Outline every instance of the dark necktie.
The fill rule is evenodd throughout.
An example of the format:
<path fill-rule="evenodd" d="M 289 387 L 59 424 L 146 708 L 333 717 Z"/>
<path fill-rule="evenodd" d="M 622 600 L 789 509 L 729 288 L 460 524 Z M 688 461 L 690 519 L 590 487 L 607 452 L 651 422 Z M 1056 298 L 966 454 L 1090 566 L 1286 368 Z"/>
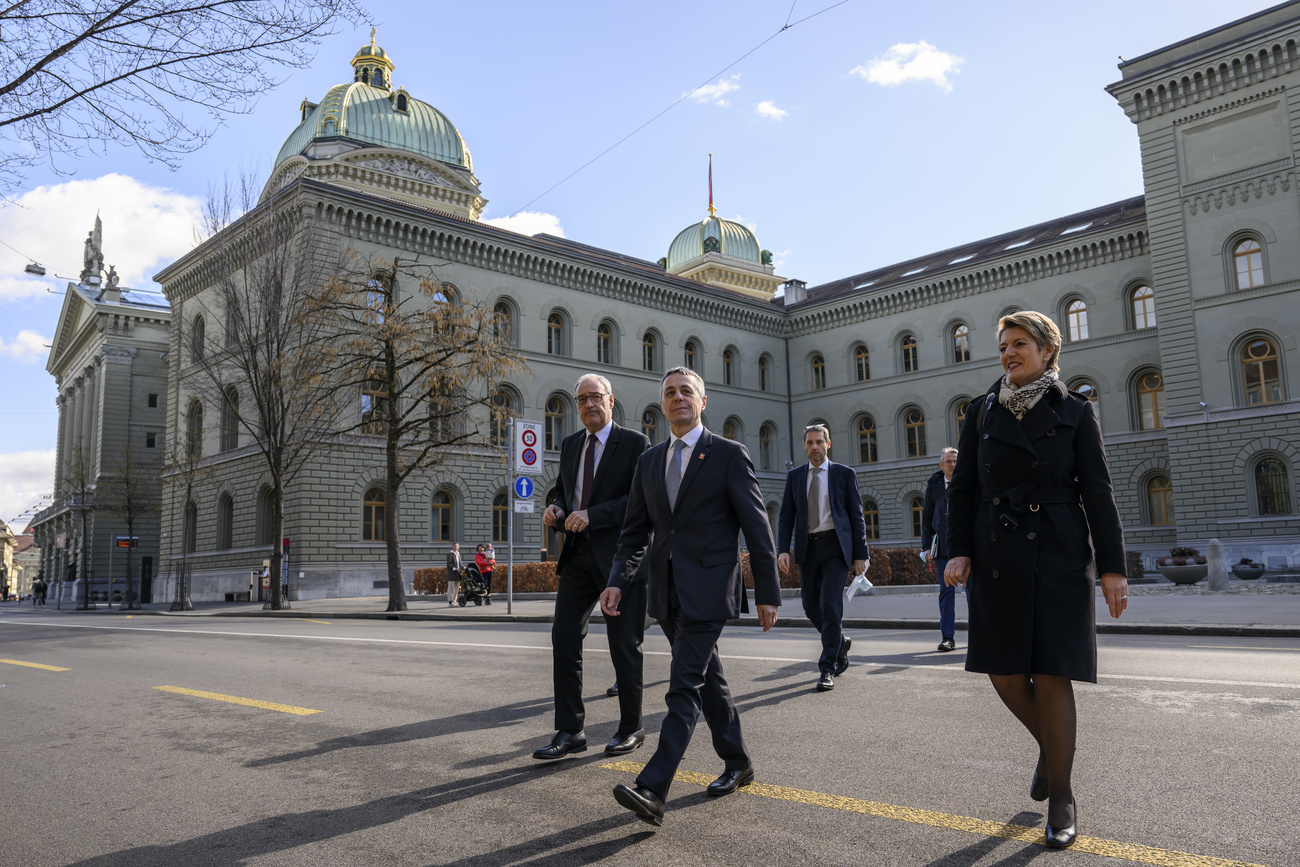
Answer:
<path fill-rule="evenodd" d="M 579 506 L 579 510 L 586 510 L 591 497 L 592 490 L 594 486 L 595 458 L 595 452 L 599 442 L 597 435 L 589 432 L 586 451 L 583 464 L 582 489 L 581 501 Z"/>
<path fill-rule="evenodd" d="M 811 478 L 808 490 L 808 529 L 810 533 L 815 532 L 821 523 L 821 480 L 820 475 L 822 467 L 810 467 Z"/>
<path fill-rule="evenodd" d="M 668 499 L 670 510 L 674 509 L 682 479 L 682 452 L 687 446 L 684 440 L 678 439 L 673 446 L 673 453 L 670 460 L 666 476 L 666 483 Z"/>

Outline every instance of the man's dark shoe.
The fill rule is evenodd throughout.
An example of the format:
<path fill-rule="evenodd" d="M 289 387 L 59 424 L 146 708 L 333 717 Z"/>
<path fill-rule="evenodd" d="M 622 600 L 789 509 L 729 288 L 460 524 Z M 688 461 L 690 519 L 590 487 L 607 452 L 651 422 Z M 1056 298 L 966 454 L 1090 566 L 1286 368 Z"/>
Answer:
<path fill-rule="evenodd" d="M 664 815 L 664 803 L 662 799 L 650 790 L 639 785 L 630 787 L 625 784 L 619 784 L 614 787 L 613 792 L 616 801 L 625 808 L 634 812 L 642 821 L 655 826 L 662 826 Z"/>
<path fill-rule="evenodd" d="M 718 797 L 732 793 L 739 787 L 752 783 L 755 776 L 753 767 L 751 765 L 743 769 L 728 769 L 706 788 L 707 795 Z"/>
<path fill-rule="evenodd" d="M 534 759 L 543 760 L 552 760 L 561 758 L 570 753 L 582 752 L 587 749 L 587 741 L 583 732 L 574 732 L 560 731 L 554 737 L 549 745 L 536 751 L 532 754 Z"/>
<path fill-rule="evenodd" d="M 817 691 L 829 691 L 834 689 L 834 677 L 829 673 L 822 673 L 817 682 L 816 687 Z"/>
<path fill-rule="evenodd" d="M 605 753 L 611 755 L 621 755 L 630 753 L 644 744 L 645 738 L 644 730 L 638 730 L 628 735 L 618 734 L 603 748 Z"/>
<path fill-rule="evenodd" d="M 846 636 L 843 637 L 834 672 L 835 676 L 842 675 L 847 669 L 849 665 L 848 655 L 852 644 L 851 639 Z"/>
<path fill-rule="evenodd" d="M 606 695 L 611 697 L 615 697 L 619 695 L 619 687 L 617 681 L 613 685 L 606 690 Z"/>
<path fill-rule="evenodd" d="M 949 652 L 955 650 L 956 647 L 954 638 L 943 638 L 936 649 L 940 652 Z"/>

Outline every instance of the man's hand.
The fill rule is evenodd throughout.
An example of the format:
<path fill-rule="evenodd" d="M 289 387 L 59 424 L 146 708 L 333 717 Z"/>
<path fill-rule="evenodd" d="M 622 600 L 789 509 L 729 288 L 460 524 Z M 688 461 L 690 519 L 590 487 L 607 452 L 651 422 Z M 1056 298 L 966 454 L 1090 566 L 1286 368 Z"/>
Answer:
<path fill-rule="evenodd" d="M 777 606 L 759 604 L 757 608 L 759 624 L 762 626 L 764 631 L 768 631 L 775 625 L 777 618 Z"/>
<path fill-rule="evenodd" d="M 564 519 L 565 515 L 564 510 L 552 503 L 543 514 L 543 521 L 546 526 L 552 527 Z"/>
<path fill-rule="evenodd" d="M 580 532 L 586 529 L 589 525 L 587 509 L 570 513 L 564 523 L 565 529 L 574 532 Z"/>
<path fill-rule="evenodd" d="M 868 561 L 864 559 L 865 560 L 854 560 L 852 565 L 853 575 L 859 575 L 864 574 L 868 567 Z"/>
<path fill-rule="evenodd" d="M 601 609 L 604 614 L 615 617 L 621 614 L 618 609 L 621 599 L 621 590 L 614 587 L 607 587 L 602 593 L 599 599 Z"/>
<path fill-rule="evenodd" d="M 954 588 L 960 585 L 965 585 L 969 576 L 971 564 L 970 557 L 953 557 L 948 562 L 943 577 L 946 585 Z"/>
<path fill-rule="evenodd" d="M 783 552 L 778 557 L 777 565 L 779 570 L 782 575 L 788 574 L 790 568 L 792 564 L 792 558 L 788 552 Z"/>

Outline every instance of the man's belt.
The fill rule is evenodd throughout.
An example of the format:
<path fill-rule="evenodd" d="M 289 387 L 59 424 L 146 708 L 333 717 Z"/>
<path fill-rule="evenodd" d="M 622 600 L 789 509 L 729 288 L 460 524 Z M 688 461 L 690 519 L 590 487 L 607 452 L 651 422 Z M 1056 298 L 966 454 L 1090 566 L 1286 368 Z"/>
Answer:
<path fill-rule="evenodd" d="M 813 533 L 808 533 L 808 539 L 814 541 L 821 540 L 821 539 L 834 537 L 836 533 L 834 529 L 830 530 Z"/>

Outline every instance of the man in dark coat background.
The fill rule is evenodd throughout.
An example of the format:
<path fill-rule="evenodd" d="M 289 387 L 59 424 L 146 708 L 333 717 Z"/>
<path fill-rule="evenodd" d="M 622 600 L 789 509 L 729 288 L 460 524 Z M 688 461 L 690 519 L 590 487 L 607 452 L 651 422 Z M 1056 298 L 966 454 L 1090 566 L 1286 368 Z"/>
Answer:
<path fill-rule="evenodd" d="M 940 467 L 928 480 L 922 513 L 922 559 L 928 561 L 932 572 L 938 577 L 941 638 L 937 651 L 948 652 L 955 649 L 955 589 L 944 582 L 943 577 L 949 558 L 947 544 L 947 493 L 958 458 L 958 449 L 948 447 L 941 452 Z"/>
<path fill-rule="evenodd" d="M 448 606 L 454 606 L 457 601 L 459 584 L 462 565 L 459 552 L 459 544 L 454 542 L 446 557 L 445 572 L 447 587 Z"/>
<path fill-rule="evenodd" d="M 614 790 L 615 800 L 649 824 L 662 825 L 666 795 L 702 711 L 709 726 L 715 750 L 724 762 L 724 772 L 705 790 L 712 796 L 726 795 L 754 780 L 754 769 L 740 729 L 739 717 L 721 667 L 717 643 L 726 622 L 739 614 L 743 583 L 737 537 L 743 531 L 750 558 L 759 622 L 765 631 L 775 624 L 780 598 L 775 551 L 762 497 L 748 452 L 743 445 L 712 434 L 700 422 L 707 399 L 702 379 L 689 368 L 672 368 L 661 381 L 661 405 L 673 432 L 669 440 L 646 451 L 639 461 L 627 506 L 627 515 L 601 604 L 606 615 L 640 618 L 640 614 L 622 610 L 625 598 L 647 580 L 639 565 L 649 560 L 649 611 L 662 625 L 672 647 L 671 679 L 666 698 L 668 712 L 661 727 L 658 748 L 632 785 L 620 784 Z"/>
<path fill-rule="evenodd" d="M 556 496 L 542 517 L 545 525 L 562 529 L 567 534 L 557 564 L 559 582 L 552 632 L 556 735 L 548 745 L 533 752 L 534 759 L 551 760 L 586 749 L 582 646 L 590 616 L 605 587 L 623 523 L 637 462 L 650 443 L 642 433 L 617 426 L 612 420 L 614 399 L 610 382 L 603 376 L 588 373 L 575 383 L 575 399 L 585 428 L 563 439 Z M 624 599 L 623 617 L 605 615 L 608 642 L 619 688 L 620 728 L 604 749 L 608 755 L 631 753 L 645 742 L 642 720 L 642 674 L 646 601 L 644 580 Z"/>

